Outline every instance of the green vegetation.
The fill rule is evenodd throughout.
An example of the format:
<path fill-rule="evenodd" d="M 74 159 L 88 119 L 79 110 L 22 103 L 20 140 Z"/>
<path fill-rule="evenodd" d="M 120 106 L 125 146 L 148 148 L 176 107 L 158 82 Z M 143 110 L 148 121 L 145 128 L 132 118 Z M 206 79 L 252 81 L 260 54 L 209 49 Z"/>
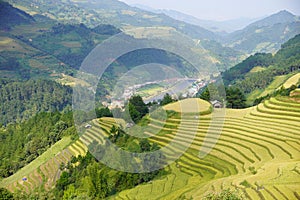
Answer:
<path fill-rule="evenodd" d="M 37 113 L 42 112 L 50 112 L 61 111 L 71 106 L 71 88 L 67 86 L 63 86 L 53 81 L 47 80 L 31 80 L 22 82 L 1 80 L 2 83 L 0 87 L 0 99 L 1 103 L 0 108 L 0 122 L 5 125 L 11 122 L 21 122 L 32 117 Z"/>
<path fill-rule="evenodd" d="M 69 147 L 68 151 L 73 152 L 77 149 L 82 149 L 71 155 L 83 155 L 73 159 L 70 154 L 66 159 L 61 153 L 39 167 L 41 172 L 32 172 L 48 177 L 57 177 L 52 175 L 60 171 L 58 178 L 46 179 L 32 178 L 40 176 L 28 175 L 30 182 L 13 182 L 6 187 L 11 191 L 25 191 L 23 199 L 31 195 L 32 188 L 48 183 L 52 186 L 57 182 L 57 186 L 52 191 L 49 187 L 43 194 L 51 198 L 77 198 L 100 198 L 108 197 L 112 199 L 125 198 L 155 198 L 174 199 L 178 198 L 189 199 L 199 199 L 207 197 L 214 198 L 229 196 L 239 199 L 243 196 L 249 198 L 258 199 L 262 197 L 267 198 L 275 195 L 280 198 L 296 199 L 299 174 L 294 172 L 297 170 L 299 150 L 297 148 L 299 137 L 297 126 L 300 108 L 297 97 L 282 96 L 278 95 L 255 107 L 240 110 L 226 109 L 226 116 L 217 119 L 212 123 L 210 113 L 197 118 L 193 115 L 185 115 L 181 116 L 177 114 L 169 115 L 166 120 L 147 117 L 147 124 L 151 127 L 146 134 L 153 136 L 148 140 L 135 138 L 124 133 L 117 125 L 125 122 L 117 122 L 113 119 L 107 118 L 91 121 L 92 127 L 85 132 L 80 138 L 85 145 L 103 144 L 104 138 L 108 138 L 123 149 L 134 152 L 151 151 L 160 147 L 167 147 L 169 152 L 175 152 L 184 145 L 189 149 L 174 163 L 162 171 L 151 174 L 133 174 L 114 171 L 99 163 L 90 155 L 84 156 L 85 147 L 73 146 Z M 205 158 L 199 159 L 199 147 L 208 148 L 220 128 L 222 132 L 217 144 Z M 190 134 L 194 129 L 198 132 L 195 137 Z M 218 123 L 222 118 L 225 122 L 223 126 Z M 192 144 L 187 143 L 189 138 L 193 138 Z M 157 128 L 160 128 L 159 134 L 154 134 Z M 211 139 L 204 143 L 206 135 Z M 175 145 L 168 147 L 171 140 Z M 166 106 L 176 106 L 178 102 Z M 55 160 L 58 163 L 51 167 Z M 207 132 L 209 126 L 210 130 L 209 136 Z M 180 122 L 180 130 L 177 128 Z M 238 194 L 232 191 L 239 191 Z M 167 157 L 172 155 L 166 154 Z M 192 105 L 189 101 L 188 105 Z"/>
<path fill-rule="evenodd" d="M 24 0 L 7 0 L 30 14 L 38 14 L 33 16 L 0 1 L 0 72 L 0 88 L 0 186 L 0 198 L 31 199 L 212 199 L 299 199 L 300 172 L 299 165 L 299 152 L 300 84 L 298 74 L 287 80 L 300 69 L 300 34 L 284 44 L 276 54 L 261 53 L 253 55 L 231 69 L 223 73 L 223 78 L 228 86 L 225 90 L 227 107 L 225 116 L 220 113 L 220 109 L 213 109 L 209 102 L 196 98 L 174 102 L 168 93 L 160 103 L 163 108 L 147 116 L 148 110 L 157 108 L 157 103 L 145 104 L 140 96 L 135 96 L 129 99 L 125 114 L 119 108 L 111 111 L 107 108 L 97 107 L 95 111 L 100 120 L 88 118 L 89 114 L 82 112 L 80 122 L 87 122 L 79 129 L 86 131 L 80 133 L 78 138 L 73 121 L 73 114 L 70 110 L 71 100 L 71 88 L 49 80 L 38 80 L 41 78 L 74 80 L 73 76 L 88 53 L 97 45 L 109 37 L 121 31 L 106 22 L 121 26 L 166 26 L 172 27 L 192 37 L 205 48 L 195 48 L 207 69 L 213 62 L 221 71 L 237 61 L 241 53 L 206 39 L 219 39 L 216 35 L 201 28 L 180 22 L 164 16 L 133 9 L 120 2 L 111 0 L 102 0 L 94 3 L 76 0 L 67 1 L 47 0 L 36 1 Z M 106 95 L 111 91 L 117 80 L 136 66 L 151 62 L 173 66 L 181 74 L 188 77 L 197 73 L 193 67 L 177 55 L 157 49 L 144 49 L 131 52 L 118 58 L 107 70 L 100 81 L 97 90 L 97 101 Z M 240 32 L 228 35 L 230 45 L 250 53 L 255 49 L 276 50 L 279 44 L 295 33 L 295 27 L 286 22 L 270 24 L 263 20 L 262 25 L 250 26 Z M 159 164 L 160 157 L 165 160 L 175 157 L 183 148 L 187 148 L 177 160 L 163 169 L 149 173 L 126 173 L 110 169 L 99 161 L 107 152 L 105 150 L 106 138 L 125 151 L 140 153 L 155 151 L 161 149 L 165 153 L 149 157 L 145 165 L 140 165 L 140 160 L 130 160 L 121 153 L 120 158 L 122 163 L 131 162 L 140 169 L 151 169 Z M 200 96 L 202 99 L 226 102 L 218 92 L 220 85 L 209 85 Z M 120 119 L 111 119 L 113 113 L 128 120 L 132 120 L 142 128 L 132 127 L 133 124 Z M 252 96 L 256 106 L 244 109 L 247 105 L 245 95 Z M 135 134 L 143 134 L 150 137 L 143 139 L 126 134 L 125 130 Z M 142 72 L 141 77 L 145 82 L 151 79 L 148 72 Z M 100 157 L 94 158 L 87 148 L 92 152 L 97 151 Z M 286 30 L 288 24 L 290 29 L 283 37 L 281 33 Z M 159 77 L 167 77 L 162 73 L 155 73 Z M 200 158 L 205 152 L 210 152 L 204 158 Z M 110 155 L 112 159 L 118 160 L 114 155 Z M 279 30 L 275 35 L 273 29 Z"/>
<path fill-rule="evenodd" d="M 231 108 L 238 109 L 247 107 L 246 106 L 246 98 L 244 94 L 237 88 L 231 87 L 227 88 L 226 89 L 226 107 Z"/>
<path fill-rule="evenodd" d="M 150 98 L 148 97 L 154 96 L 158 94 L 165 89 L 164 88 L 162 85 L 158 84 L 150 84 L 148 85 L 147 85 L 138 89 L 137 90 L 137 94 L 144 98 Z"/>
<path fill-rule="evenodd" d="M 271 97 L 275 97 L 279 95 L 284 96 L 290 96 L 291 94 L 291 92 L 295 90 L 297 86 L 293 85 L 289 88 L 286 88 L 282 87 L 279 89 L 278 89 L 271 93 L 271 92 L 266 95 L 267 96 L 262 96 L 256 99 L 255 100 L 253 103 L 255 105 L 257 105 L 265 100 L 267 100 L 271 98 Z"/>
<path fill-rule="evenodd" d="M 258 91 L 263 91 L 267 88 L 269 92 L 272 92 L 278 88 L 280 84 L 286 80 L 285 78 L 281 79 L 275 77 L 288 77 L 299 70 L 300 62 L 299 64 L 300 56 L 299 58 L 300 53 L 299 49 L 300 45 L 300 35 L 298 35 L 281 46 L 281 48 L 274 56 L 271 54 L 256 54 L 246 59 L 246 60 L 227 71 L 222 74 L 225 83 L 229 85 L 233 85 L 237 87 L 246 94 L 249 94 L 253 92 L 258 93 Z M 259 65 L 265 68 L 263 71 L 251 72 L 252 69 Z M 267 95 L 266 92 L 261 95 Z M 249 96 L 253 99 L 253 95 Z M 282 76 L 284 75 L 290 75 L 288 76 Z"/>
<path fill-rule="evenodd" d="M 113 115 L 111 111 L 106 107 L 105 108 L 101 107 L 97 108 L 95 109 L 97 110 L 95 110 L 97 118 L 108 117 L 113 117 Z"/>
<path fill-rule="evenodd" d="M 10 176 L 15 173 L 21 168 L 32 162 L 36 158 L 43 154 L 44 152 L 58 141 L 63 137 L 68 135 L 72 135 L 75 133 L 75 129 L 73 125 L 73 116 L 71 112 L 64 114 L 58 112 L 53 113 L 39 113 L 34 117 L 22 123 L 16 124 L 9 124 L 8 126 L 0 128 L 1 141 L 0 152 L 1 166 L 0 177 L 6 177 Z"/>
<path fill-rule="evenodd" d="M 167 92 L 167 94 L 165 94 L 163 98 L 160 102 L 160 105 L 163 106 L 164 106 L 171 103 L 175 101 L 171 96 L 171 94 L 170 96 Z"/>
<path fill-rule="evenodd" d="M 253 23 L 249 25 L 245 28 L 241 30 L 232 33 L 225 37 L 224 43 L 232 47 L 237 50 L 251 54 L 258 52 L 268 52 L 272 53 L 277 51 L 280 47 L 280 45 L 296 35 L 299 34 L 299 22 L 297 17 L 291 13 L 287 11 L 281 11 L 263 19 Z M 286 27 L 289 27 L 289 30 L 287 31 Z"/>
<path fill-rule="evenodd" d="M 149 110 L 147 105 L 145 104 L 140 96 L 132 96 L 129 100 L 128 104 L 126 107 L 125 114 L 124 112 L 126 121 L 132 121 L 136 123 L 140 121 L 147 113 L 148 115 Z"/>
<path fill-rule="evenodd" d="M 6 189 L 4 188 L 0 188 L 0 199 L 13 199 L 13 194 Z"/>
<path fill-rule="evenodd" d="M 15 174 L 1 181 L 1 184 L 10 190 L 14 195 L 14 199 L 44 199 L 42 198 L 54 199 L 54 195 L 53 192 L 50 192 L 54 187 L 61 174 L 64 167 L 70 165 L 71 161 L 77 157 L 81 157 L 86 155 L 87 149 L 79 140 L 70 145 L 71 142 L 70 137 L 65 137 L 54 145 L 43 154 L 36 159 L 31 163 L 23 168 Z M 79 165 L 76 162 L 75 165 Z M 24 177 L 27 180 L 23 180 Z M 66 148 L 64 147 L 69 146 Z"/>
<path fill-rule="evenodd" d="M 132 188 L 137 185 L 146 182 L 148 182 L 158 176 L 165 174 L 164 170 L 156 171 L 149 173 L 129 173 L 121 172 L 111 169 L 97 161 L 89 152 L 85 157 L 80 157 L 72 159 L 71 163 L 75 163 L 79 162 L 80 164 L 76 166 L 74 165 L 67 165 L 66 167 L 67 171 L 63 172 L 58 182 L 54 191 L 56 194 L 57 198 L 64 198 L 70 195 L 74 198 L 83 196 L 95 199 L 101 199 L 115 194 L 126 189 Z M 111 128 L 108 134 L 108 139 L 120 147 L 133 152 L 139 152 L 139 153 L 158 150 L 160 148 L 155 144 L 150 144 L 147 139 L 140 139 L 130 136 L 123 131 L 120 127 L 116 128 L 117 127 L 107 120 L 100 120 L 100 124 L 111 127 Z M 90 137 L 100 140 L 101 136 L 94 133 L 102 133 L 101 129 L 94 123 L 92 129 L 88 130 L 84 136 L 84 142 Z M 89 144 L 91 150 L 93 145 L 99 145 L 93 142 Z M 152 164 L 153 165 L 157 164 L 154 158 L 152 156 Z M 101 149 L 101 146 L 97 147 Z M 120 159 L 126 159 L 125 157 Z M 72 191 L 78 191 L 73 193 Z"/>
<path fill-rule="evenodd" d="M 217 100 L 222 102 L 226 100 L 226 106 L 227 108 L 231 108 L 238 109 L 247 107 L 246 102 L 246 98 L 244 94 L 239 88 L 235 87 L 226 87 L 225 89 L 226 95 L 222 95 L 222 86 L 220 85 L 213 84 L 209 84 L 203 91 L 199 91 L 200 94 L 198 94 L 199 98 L 200 98 L 207 101 L 212 101 Z M 226 96 L 226 99 L 223 98 Z"/>
<path fill-rule="evenodd" d="M 0 30 L 8 30 L 12 27 L 16 25 L 25 24 L 29 24 L 33 22 L 34 22 L 34 18 L 25 12 L 15 8 L 6 2 L 5 2 L 1 0 L 0 3 L 0 19 L 1 17 L 0 26 Z"/>
<path fill-rule="evenodd" d="M 229 70 L 223 73 L 222 75 L 223 79 L 229 82 L 231 82 L 234 80 L 242 78 L 244 75 L 251 71 L 254 67 L 259 66 L 263 67 L 267 67 L 273 64 L 274 61 L 273 58 L 272 54 L 260 53 L 258 53 L 254 55 L 247 58 L 247 59 L 233 67 Z"/>
<path fill-rule="evenodd" d="M 241 195 L 238 192 L 229 190 L 228 188 L 227 190 L 223 190 L 223 191 L 217 194 L 213 193 L 208 195 L 203 199 L 207 200 L 239 200 L 243 199 Z"/>
<path fill-rule="evenodd" d="M 223 192 L 225 194 L 236 194 L 239 199 L 249 198 L 254 199 L 260 199 L 262 195 L 265 197 L 275 195 L 279 198 L 289 195 L 289 199 L 297 199 L 295 192 L 299 186 L 299 181 L 294 181 L 299 175 L 291 171 L 297 166 L 299 155 L 299 151 L 294 148 L 299 138 L 299 128 L 295 129 L 295 125 L 298 124 L 299 110 L 299 105 L 290 96 L 283 97 L 279 95 L 275 100 L 268 101 L 263 105 L 246 109 L 227 109 L 223 120 L 226 120 L 223 127 L 218 122 L 222 119 L 218 119 L 211 125 L 211 115 L 205 115 L 197 119 L 193 116 L 185 115 L 182 119 L 178 119 L 176 115 L 172 118 L 168 118 L 166 122 L 150 118 L 150 122 L 149 126 L 158 128 L 158 124 L 164 124 L 163 133 L 154 135 L 149 132 L 152 137 L 150 141 L 158 144 L 162 147 L 167 147 L 171 140 L 179 146 L 188 145 L 189 149 L 174 163 L 170 167 L 170 174 L 145 185 L 140 185 L 130 190 L 123 191 L 114 198 L 140 198 L 144 197 L 171 199 L 201 199 L 207 196 L 216 197 Z M 199 159 L 199 147 L 208 147 L 217 132 L 222 127 L 222 132 L 217 144 L 207 157 L 203 159 Z M 193 138 L 190 134 L 195 128 L 198 132 L 191 145 L 189 145 L 187 138 Z M 209 140 L 207 144 L 203 143 L 210 126 Z M 282 183 L 289 183 L 294 186 L 281 186 Z M 176 145 L 173 147 L 169 147 L 172 152 L 176 151 Z M 229 187 L 231 192 L 222 190 Z M 181 123 L 181 127 L 178 131 L 178 123 Z M 196 126 L 196 119 L 200 125 Z M 180 183 L 184 184 L 184 187 L 180 187 Z M 238 194 L 231 191 L 239 191 Z M 255 187 L 259 181 L 259 186 Z"/>
<path fill-rule="evenodd" d="M 62 151 L 68 146 L 70 145 L 72 141 L 70 136 L 66 137 L 64 137 L 53 145 L 43 153 L 31 162 L 19 170 L 14 174 L 13 175 L 6 178 L 1 181 L 2 185 L 6 186 L 20 180 L 25 177 L 39 167 L 44 164 L 48 161 L 52 159 L 56 155 Z"/>
<path fill-rule="evenodd" d="M 125 54 L 120 57 L 108 67 L 102 76 L 100 80 L 97 88 L 96 99 L 100 99 L 111 92 L 115 85 L 117 81 L 129 71 L 133 69 L 137 66 L 140 66 L 151 63 L 157 63 L 168 66 L 172 66 L 176 71 L 182 75 L 189 77 L 198 74 L 197 70 L 190 64 L 177 55 L 166 51 L 152 48 L 146 48 L 133 51 Z M 144 82 L 156 80 L 165 80 L 169 75 L 164 72 L 159 70 L 159 68 L 154 68 L 152 69 L 146 70 L 139 74 L 139 79 Z M 136 83 L 129 79 L 126 83 L 134 85 L 138 83 Z"/>
<path fill-rule="evenodd" d="M 44 33 L 32 38 L 32 42 L 28 41 L 26 37 L 21 36 L 17 37 L 23 41 L 23 42 L 28 43 L 35 48 L 54 56 L 60 60 L 64 63 L 72 67 L 72 68 L 79 69 L 83 60 L 91 51 L 101 41 L 107 38 L 109 36 L 105 35 L 105 36 L 97 34 L 83 24 L 75 25 L 63 24 L 59 24 L 54 26 L 49 30 Z M 95 29 L 101 34 L 101 30 Z M 76 43 L 73 42 L 76 41 Z"/>

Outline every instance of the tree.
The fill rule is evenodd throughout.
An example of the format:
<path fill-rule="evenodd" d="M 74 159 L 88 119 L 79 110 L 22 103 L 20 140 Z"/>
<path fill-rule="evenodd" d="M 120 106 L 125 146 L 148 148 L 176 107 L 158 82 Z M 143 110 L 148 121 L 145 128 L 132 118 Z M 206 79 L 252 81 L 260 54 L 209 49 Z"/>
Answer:
<path fill-rule="evenodd" d="M 104 107 L 106 108 L 96 108 L 96 114 L 97 118 L 108 117 L 113 117 L 113 115 L 111 111 L 110 111 L 108 107 Z"/>
<path fill-rule="evenodd" d="M 246 106 L 246 98 L 244 94 L 237 88 L 231 87 L 227 88 L 226 89 L 226 95 L 227 107 L 230 108 L 234 108 L 238 109 L 241 108 L 245 108 Z"/>
<path fill-rule="evenodd" d="M 142 139 L 140 142 L 140 147 L 142 152 L 146 152 L 150 151 L 151 147 L 151 145 L 147 139 Z"/>
<path fill-rule="evenodd" d="M 11 192 L 4 188 L 0 188 L 0 199 L 13 199 L 13 194 Z"/>
<path fill-rule="evenodd" d="M 224 86 L 221 84 L 208 84 L 202 92 L 200 90 L 197 96 L 202 99 L 208 101 L 216 100 L 221 101 L 223 101 L 225 96 L 226 96 L 224 92 Z"/>
<path fill-rule="evenodd" d="M 160 103 L 161 106 L 167 105 L 168 104 L 174 102 L 174 101 L 171 96 L 170 94 L 166 93 Z"/>
<path fill-rule="evenodd" d="M 127 104 L 125 112 L 126 110 L 127 115 L 129 114 L 130 116 L 125 116 L 126 120 L 128 121 L 131 119 L 136 123 L 140 121 L 149 111 L 149 110 L 146 104 L 145 104 L 140 96 L 134 96 L 130 98 L 129 101 L 128 106 Z"/>
<path fill-rule="evenodd" d="M 59 190 L 63 190 L 66 189 L 67 185 L 68 187 L 69 181 L 69 173 L 65 172 L 63 172 L 60 177 L 60 178 L 57 182 L 56 186 Z"/>

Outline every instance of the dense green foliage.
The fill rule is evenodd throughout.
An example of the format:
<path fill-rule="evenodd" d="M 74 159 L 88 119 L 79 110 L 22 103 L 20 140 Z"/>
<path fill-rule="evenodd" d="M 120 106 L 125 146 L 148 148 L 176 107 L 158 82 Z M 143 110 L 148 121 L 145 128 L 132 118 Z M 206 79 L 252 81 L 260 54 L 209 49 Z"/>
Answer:
<path fill-rule="evenodd" d="M 158 176 L 160 176 L 166 172 L 164 170 L 156 171 L 149 173 L 127 173 L 111 169 L 97 161 L 89 152 L 85 157 L 73 158 L 71 162 L 65 167 L 66 171 L 64 171 L 58 181 L 54 192 L 58 198 L 68 199 L 72 198 L 97 199 L 104 199 L 104 198 L 115 194 L 123 190 L 128 189 L 145 182 L 148 182 Z M 130 151 L 141 152 L 154 151 L 160 148 L 155 144 L 151 145 L 147 139 L 138 139 L 130 136 L 121 129 L 114 126 L 110 131 L 110 135 L 109 137 L 110 141 L 123 148 Z M 78 163 L 80 164 L 76 166 L 72 164 Z M 152 163 L 156 164 L 155 158 Z"/>
<path fill-rule="evenodd" d="M 160 102 L 161 107 L 162 106 L 166 105 L 175 101 L 171 96 L 171 95 L 167 93 L 168 94 L 165 94 L 163 98 Z"/>
<path fill-rule="evenodd" d="M 25 39 L 21 34 L 18 38 L 30 45 L 42 51 L 54 56 L 65 63 L 72 67 L 72 68 L 79 69 L 83 60 L 97 44 L 105 38 L 101 35 L 95 33 L 84 25 L 82 24 L 77 25 L 63 24 L 57 24 L 47 31 L 41 34 L 34 38 L 32 38 L 32 42 L 29 42 L 26 37 Z M 101 32 L 100 30 L 97 32 Z"/>
<path fill-rule="evenodd" d="M 71 96 L 72 92 L 71 87 L 63 86 L 53 81 L 47 80 L 31 80 L 23 82 L 17 82 L 7 81 L 3 80 L 0 89 L 0 123 L 5 124 L 12 122 L 19 122 L 29 118 L 35 115 L 40 112 L 47 111 L 53 112 L 56 111 L 61 111 L 66 107 L 71 105 L 72 98 Z"/>
<path fill-rule="evenodd" d="M 68 135 L 72 135 L 76 133 L 75 127 L 73 125 L 73 117 L 72 112 L 62 114 L 58 112 L 52 113 L 42 113 L 38 114 L 34 117 L 22 123 L 10 124 L 6 127 L 1 127 L 0 130 L 0 170 L 0 177 L 7 177 L 11 175 L 24 166 L 29 163 L 40 155 L 47 150 L 50 146 L 54 144 L 58 141 L 64 136 Z"/>
<path fill-rule="evenodd" d="M 228 81 L 229 82 L 233 81 L 233 80 L 242 78 L 244 75 L 251 71 L 251 69 L 252 69 L 257 66 L 266 67 L 270 66 L 274 62 L 272 54 L 260 53 L 258 53 L 248 58 L 222 74 L 224 80 Z"/>
<path fill-rule="evenodd" d="M 239 88 L 229 87 L 227 88 L 226 89 L 226 107 L 228 108 L 232 108 L 236 109 L 245 108 L 246 106 L 246 99 L 245 95 L 241 92 Z"/>
<path fill-rule="evenodd" d="M 100 108 L 96 108 L 96 114 L 97 118 L 108 117 L 113 117 L 113 115 L 111 111 L 110 112 L 109 108 L 105 107 L 106 108 L 101 107 Z"/>
<path fill-rule="evenodd" d="M 128 121 L 132 121 L 131 120 L 136 123 L 140 121 L 149 111 L 148 107 L 143 101 L 142 97 L 138 96 L 132 96 L 129 100 L 127 107 L 126 105 L 125 115 L 128 115 L 124 118 Z"/>
<path fill-rule="evenodd" d="M 101 35 L 114 35 L 120 33 L 121 31 L 115 27 L 109 24 L 101 24 L 92 29 L 95 33 L 97 33 Z"/>
<path fill-rule="evenodd" d="M 226 102 L 226 107 L 229 108 L 233 108 L 238 109 L 247 107 L 246 102 L 246 98 L 244 94 L 239 88 L 233 87 L 226 87 L 225 90 L 226 94 L 227 95 L 222 95 L 222 92 L 221 85 L 211 84 L 209 84 L 206 88 L 197 95 L 200 98 L 207 101 L 212 101 L 217 100 L 221 102 L 227 101 Z M 226 96 L 226 99 L 222 99 L 225 97 Z"/>
<path fill-rule="evenodd" d="M 288 74 L 300 69 L 300 35 L 298 35 L 281 46 L 281 48 L 274 56 L 270 54 L 258 54 L 251 56 L 241 63 L 237 65 L 231 69 L 223 73 L 222 76 L 225 83 L 229 85 L 233 85 L 239 88 L 243 93 L 247 94 L 257 89 L 264 89 L 273 81 L 275 76 L 283 75 Z M 264 67 L 264 71 L 253 72 L 249 72 L 256 66 Z"/>
<path fill-rule="evenodd" d="M 29 24 L 33 22 L 34 21 L 33 17 L 23 11 L 20 10 L 13 7 L 9 4 L 1 0 L 0 3 L 0 29 L 9 29 L 14 26 L 16 25 L 25 24 Z"/>
<path fill-rule="evenodd" d="M 6 200 L 13 199 L 13 194 L 6 189 L 4 188 L 0 188 L 0 199 Z"/>
<path fill-rule="evenodd" d="M 278 90 L 277 90 L 272 93 L 262 97 L 255 99 L 254 103 L 253 104 L 253 105 L 257 105 L 265 100 L 267 100 L 271 98 L 271 97 L 282 96 L 290 96 L 290 93 L 297 88 L 297 86 L 294 85 L 289 88 L 283 88 L 283 87 Z M 299 87 L 300 87 L 300 83 L 298 83 L 298 87 Z"/>

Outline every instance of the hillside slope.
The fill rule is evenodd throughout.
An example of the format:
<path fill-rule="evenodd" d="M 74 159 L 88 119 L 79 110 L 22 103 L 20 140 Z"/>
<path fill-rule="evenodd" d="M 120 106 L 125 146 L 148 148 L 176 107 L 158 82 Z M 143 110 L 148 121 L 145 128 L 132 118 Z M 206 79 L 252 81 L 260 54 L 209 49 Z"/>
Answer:
<path fill-rule="evenodd" d="M 20 10 L 13 7 L 9 4 L 1 0 L 0 3 L 0 30 L 10 29 L 12 27 L 16 25 L 27 24 L 34 22 L 34 21 L 33 17 L 29 15 L 25 12 Z"/>
<path fill-rule="evenodd" d="M 277 86 L 273 89 L 276 89 L 287 79 L 292 75 L 300 71 L 300 35 L 298 35 L 282 45 L 280 50 L 274 55 L 270 54 L 262 53 L 251 56 L 239 64 L 228 70 L 221 75 L 226 85 L 233 85 L 240 88 L 245 94 L 249 94 L 252 96 L 254 96 L 249 93 L 255 93 L 254 98 L 259 96 L 262 92 L 274 82 L 280 78 L 280 82 L 275 84 Z"/>
<path fill-rule="evenodd" d="M 248 199 L 289 199 L 297 199 L 299 195 L 300 181 L 299 164 L 300 154 L 299 134 L 300 96 L 295 94 L 290 97 L 277 96 L 257 106 L 251 108 L 240 110 L 226 109 L 226 115 L 212 120 L 212 114 L 202 115 L 199 119 L 187 113 L 180 119 L 175 115 L 164 121 L 150 117 L 149 129 L 145 134 L 151 135 L 151 141 L 162 147 L 166 146 L 172 141 L 174 145 L 167 151 L 175 152 L 184 145 L 189 149 L 174 163 L 167 167 L 168 174 L 152 181 L 121 192 L 109 199 L 168 199 L 187 198 L 200 199 L 208 194 L 230 188 L 240 191 Z M 51 168 L 51 162 L 67 162 L 71 154 L 84 155 L 85 147 L 77 142 L 73 145 L 64 150 L 53 159 L 47 161 L 42 165 L 32 175 L 28 175 L 28 182 L 17 180 L 5 184 L 8 189 L 15 192 L 19 190 L 29 193 L 37 187 L 49 182 L 53 187 L 60 174 L 57 165 Z M 108 118 L 93 120 L 91 129 L 87 130 L 80 138 L 86 146 L 94 142 L 102 144 L 104 140 L 108 135 L 105 130 L 109 130 L 114 124 L 115 120 Z M 204 150 L 209 147 L 214 140 L 218 141 L 211 152 L 203 159 L 199 158 L 200 149 Z M 54 179 L 37 178 L 39 177 L 49 177 L 49 174 L 56 174 Z M 195 138 L 190 133 L 197 130 Z M 221 128 L 222 132 L 218 139 L 218 132 Z M 188 142 L 190 138 L 194 138 L 192 144 Z M 162 130 L 153 135 L 158 129 Z M 214 112 L 220 112 L 217 108 Z M 47 183 L 45 187 L 49 189 Z M 180 131 L 178 128 L 180 123 Z"/>
<path fill-rule="evenodd" d="M 281 44 L 282 44 L 291 38 L 300 33 L 300 21 L 298 17 L 286 11 L 281 11 L 268 17 L 253 23 L 249 25 L 245 28 L 239 31 L 234 32 L 225 37 L 225 44 L 238 50 L 249 53 L 262 52 L 270 52 L 272 53 L 279 49 Z"/>
<path fill-rule="evenodd" d="M 153 136 L 151 140 L 157 143 L 161 146 L 166 146 L 170 141 L 178 143 L 178 145 L 188 145 L 188 138 L 191 137 L 190 132 L 195 129 L 198 131 L 193 143 L 182 157 L 169 167 L 171 173 L 165 177 L 144 185 L 140 185 L 133 189 L 124 191 L 110 199 L 156 199 L 160 198 L 167 199 L 186 198 L 201 199 L 205 196 L 213 192 L 218 192 L 228 188 L 232 188 L 242 192 L 247 199 L 286 199 L 297 199 L 299 195 L 300 182 L 299 163 L 300 154 L 299 147 L 299 131 L 297 127 L 299 123 L 298 119 L 300 116 L 299 104 L 292 98 L 278 96 L 258 106 L 243 110 L 226 110 L 226 116 L 220 118 L 211 125 L 211 116 L 204 116 L 200 117 L 200 124 L 198 128 L 192 124 L 197 124 L 194 117 L 190 116 L 183 119 L 168 119 L 166 123 L 168 128 L 163 128 L 162 132 Z M 211 153 L 203 159 L 199 159 L 199 150 L 203 142 L 205 137 L 210 137 L 209 141 L 213 141 L 217 136 L 216 134 L 221 125 L 222 120 L 226 120 L 222 130 L 221 136 Z M 158 120 L 152 119 L 150 125 L 155 128 L 164 123 Z M 173 140 L 176 129 L 181 120 L 182 130 L 177 133 L 177 140 Z M 275 124 L 282 124 L 279 126 L 274 127 Z M 207 133 L 208 126 L 210 129 L 209 133 Z"/>

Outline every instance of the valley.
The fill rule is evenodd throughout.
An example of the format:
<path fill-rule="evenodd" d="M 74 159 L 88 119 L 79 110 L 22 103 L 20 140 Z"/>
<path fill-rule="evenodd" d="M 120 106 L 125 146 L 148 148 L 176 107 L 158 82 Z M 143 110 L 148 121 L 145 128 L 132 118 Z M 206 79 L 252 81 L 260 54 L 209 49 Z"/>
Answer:
<path fill-rule="evenodd" d="M 194 16 L 170 9 L 154 9 L 141 5 L 131 6 L 121 1 L 113 0 L 0 0 L 0 199 L 33 199 L 94 200 L 103 199 L 224 200 L 234 199 L 267 200 L 300 200 L 300 17 L 285 7 L 266 12 L 265 17 L 256 17 L 217 21 L 199 19 Z"/>

